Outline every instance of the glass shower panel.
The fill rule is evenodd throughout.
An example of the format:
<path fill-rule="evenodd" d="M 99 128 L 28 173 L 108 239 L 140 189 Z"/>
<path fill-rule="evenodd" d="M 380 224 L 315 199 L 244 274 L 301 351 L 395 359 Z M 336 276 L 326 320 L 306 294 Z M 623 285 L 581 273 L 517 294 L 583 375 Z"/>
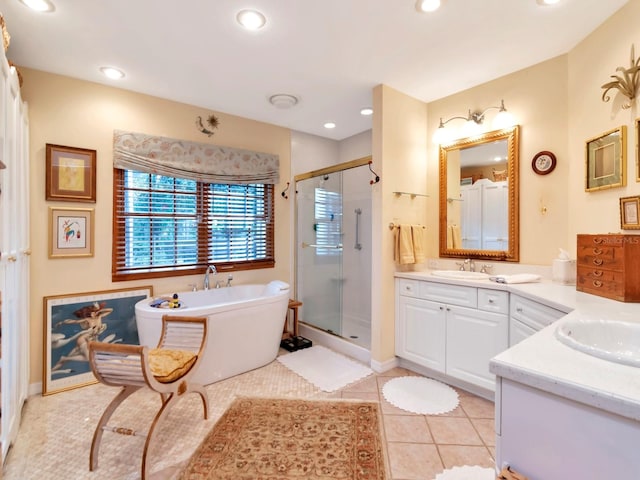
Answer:
<path fill-rule="evenodd" d="M 343 247 L 342 243 L 343 231 L 343 212 L 342 171 L 298 181 L 296 186 L 297 192 L 297 285 L 298 297 L 303 303 L 304 321 L 321 329 L 340 335 L 342 330 L 342 317 Z"/>

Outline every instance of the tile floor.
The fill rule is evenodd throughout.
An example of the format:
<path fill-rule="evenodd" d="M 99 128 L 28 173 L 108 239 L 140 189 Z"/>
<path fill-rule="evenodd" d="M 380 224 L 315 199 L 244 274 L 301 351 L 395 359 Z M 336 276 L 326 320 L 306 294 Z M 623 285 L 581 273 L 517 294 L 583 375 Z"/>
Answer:
<path fill-rule="evenodd" d="M 208 420 L 202 421 L 202 408 L 198 395 L 191 395 L 178 402 L 159 430 L 148 457 L 152 472 L 152 480 L 168 480 L 174 478 L 205 435 L 236 396 L 277 396 L 307 398 L 338 398 L 380 401 L 390 480 L 431 480 L 446 468 L 465 465 L 494 466 L 494 407 L 493 403 L 458 389 L 460 405 L 453 411 L 443 415 L 416 415 L 397 408 L 386 401 L 381 393 L 383 385 L 393 377 L 417 374 L 399 368 L 380 374 L 374 374 L 335 393 L 323 392 L 289 370 L 279 362 L 275 361 L 265 367 L 208 386 L 210 413 Z M 100 415 L 115 393 L 117 388 L 97 384 L 45 397 L 33 396 L 27 401 L 18 439 L 9 451 L 2 476 L 5 480 L 92 479 L 138 479 L 143 442 L 142 437 L 124 437 L 105 432 L 100 453 L 98 469 L 93 473 L 88 470 L 90 444 L 94 429 Z M 112 424 L 145 430 L 159 406 L 157 395 L 139 391 L 112 418 Z"/>

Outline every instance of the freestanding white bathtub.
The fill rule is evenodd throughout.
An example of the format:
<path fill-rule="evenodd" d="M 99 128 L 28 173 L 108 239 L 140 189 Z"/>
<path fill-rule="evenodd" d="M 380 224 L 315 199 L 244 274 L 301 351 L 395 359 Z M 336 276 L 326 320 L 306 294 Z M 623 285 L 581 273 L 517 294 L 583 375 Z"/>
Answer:
<path fill-rule="evenodd" d="M 243 285 L 192 292 L 178 292 L 181 308 L 173 309 L 150 307 L 150 298 L 139 302 L 135 305 L 136 322 L 141 345 L 146 345 L 152 348 L 156 348 L 161 332 L 161 319 L 164 314 L 208 317 L 208 339 L 199 369 L 194 375 L 194 381 L 206 385 L 264 366 L 274 360 L 277 356 L 288 306 L 289 292 L 289 284 L 279 281 L 273 281 L 266 285 Z"/>

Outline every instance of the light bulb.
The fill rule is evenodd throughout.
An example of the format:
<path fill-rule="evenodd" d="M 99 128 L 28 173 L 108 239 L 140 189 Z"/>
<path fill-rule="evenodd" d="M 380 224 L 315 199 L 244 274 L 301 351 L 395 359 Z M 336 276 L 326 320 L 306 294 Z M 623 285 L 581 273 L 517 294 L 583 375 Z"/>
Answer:
<path fill-rule="evenodd" d="M 266 23 L 266 17 L 261 13 L 255 10 L 241 10 L 237 15 L 237 22 L 245 28 L 249 30 L 257 30 L 263 27 Z"/>
<path fill-rule="evenodd" d="M 439 0 L 418 0 L 416 3 L 416 9 L 420 12 L 432 12 L 436 10 L 440 7 L 441 1 Z"/>
<path fill-rule="evenodd" d="M 449 143 L 453 136 L 452 130 L 442 126 L 440 126 L 434 133 L 432 140 L 434 143 L 439 145 Z"/>
<path fill-rule="evenodd" d="M 506 110 L 500 110 L 493 120 L 492 125 L 494 129 L 502 129 L 510 127 L 515 124 L 515 119 L 513 115 L 505 109 Z"/>

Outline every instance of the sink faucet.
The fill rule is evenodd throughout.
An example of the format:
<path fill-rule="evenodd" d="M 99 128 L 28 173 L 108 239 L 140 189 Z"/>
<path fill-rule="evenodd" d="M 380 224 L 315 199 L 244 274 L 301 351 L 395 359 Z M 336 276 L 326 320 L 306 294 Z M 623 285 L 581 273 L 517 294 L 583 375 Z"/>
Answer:
<path fill-rule="evenodd" d="M 217 270 L 215 266 L 213 265 L 208 265 L 205 274 L 204 278 L 203 287 L 204 291 L 209 289 L 209 273 L 211 272 L 215 275 L 217 274 Z"/>
<path fill-rule="evenodd" d="M 475 272 L 475 263 L 473 259 L 467 258 L 469 259 L 466 259 L 462 262 L 457 262 L 458 265 L 460 265 L 460 271 L 464 271 Z M 468 265 L 468 268 L 465 267 Z"/>

